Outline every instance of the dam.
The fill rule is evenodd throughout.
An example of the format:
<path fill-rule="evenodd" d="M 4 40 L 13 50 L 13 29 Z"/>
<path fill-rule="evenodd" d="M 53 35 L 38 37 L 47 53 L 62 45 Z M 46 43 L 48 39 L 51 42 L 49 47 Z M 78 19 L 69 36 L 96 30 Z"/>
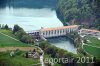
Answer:
<path fill-rule="evenodd" d="M 40 37 L 48 38 L 53 37 L 62 36 L 66 35 L 66 34 L 74 31 L 78 31 L 78 27 L 80 26 L 77 25 L 73 25 L 69 26 L 65 26 L 61 27 L 49 28 L 43 28 L 43 26 L 40 30 L 32 31 L 27 31 L 28 34 L 32 36 L 36 36 L 40 35 Z"/>

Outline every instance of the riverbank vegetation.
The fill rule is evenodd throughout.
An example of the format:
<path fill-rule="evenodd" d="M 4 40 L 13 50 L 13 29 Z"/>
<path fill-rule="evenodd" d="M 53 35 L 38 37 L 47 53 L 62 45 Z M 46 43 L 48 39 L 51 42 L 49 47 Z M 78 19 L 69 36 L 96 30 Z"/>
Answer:
<path fill-rule="evenodd" d="M 27 44 L 31 43 L 34 43 L 34 41 L 31 36 L 28 35 L 20 26 L 16 25 L 14 25 L 13 31 L 13 35 L 14 33 L 20 40 L 21 41 L 25 43 L 29 43 Z"/>
<path fill-rule="evenodd" d="M 42 42 L 40 42 L 39 47 L 41 47 L 44 51 L 46 53 L 49 55 L 51 56 L 49 57 L 55 58 L 59 58 L 57 59 L 62 58 L 71 57 L 69 58 L 74 57 L 76 56 L 76 57 L 78 56 L 72 53 L 70 53 L 65 50 L 61 49 L 49 44 L 48 42 L 44 41 Z M 61 66 L 64 66 L 64 63 L 60 62 Z"/>
<path fill-rule="evenodd" d="M 61 61 L 57 63 L 60 64 L 62 66 L 68 66 L 66 65 L 75 66 L 85 66 L 83 65 L 88 66 L 89 65 L 93 66 L 95 64 L 91 64 L 91 62 L 90 63 L 84 62 L 86 63 L 82 63 L 80 60 L 80 63 L 77 63 L 78 58 L 82 58 L 83 56 L 78 54 L 74 54 L 63 49 L 61 49 L 49 44 L 48 42 L 42 41 L 44 42 L 40 42 L 39 47 L 41 47 L 44 51 L 46 53 L 51 57 L 53 58 L 51 59 L 55 58 L 59 59 L 60 58 L 65 58 L 65 62 L 67 57 L 69 59 L 70 59 L 74 58 L 73 59 L 72 61 L 68 61 L 67 63 L 64 63 Z M 91 60 L 91 57 L 87 56 L 86 57 L 90 58 L 89 59 L 90 62 Z M 85 57 L 85 56 L 84 56 L 84 57 Z"/>
<path fill-rule="evenodd" d="M 82 57 L 76 54 L 70 53 L 72 52 L 67 52 L 66 50 L 58 48 L 52 45 L 51 45 L 47 42 L 44 41 L 40 43 L 39 46 L 40 47 L 44 50 L 44 52 L 48 54 L 50 57 L 55 58 L 59 58 L 57 59 L 62 58 L 70 58 L 68 59 L 74 58 L 73 62 L 72 60 L 71 63 L 70 62 L 66 63 L 61 62 L 57 63 L 62 65 L 60 66 L 65 66 L 70 64 L 71 65 L 69 66 L 73 66 L 73 63 L 75 63 L 75 64 L 80 66 L 81 65 L 77 64 L 75 60 L 77 60 L 78 57 Z M 83 65 L 84 65 L 84 64 L 83 63 Z"/>
<path fill-rule="evenodd" d="M 53 61 L 49 59 L 54 59 L 54 58 L 50 56 L 50 55 L 45 53 L 44 58 L 44 60 L 45 66 L 50 66 L 54 65 L 55 66 L 61 66 L 61 64 L 55 63 L 54 62 L 53 65 L 51 61 Z M 45 59 L 48 59 L 48 62 L 45 61 Z M 52 64 L 50 64 L 50 63 L 51 63 Z"/>
<path fill-rule="evenodd" d="M 81 41 L 80 34 L 79 36 L 78 32 L 70 32 L 69 34 L 68 32 L 66 36 L 70 38 L 70 40 L 71 38 L 74 43 L 74 46 L 77 47 L 78 47 L 82 44 Z"/>

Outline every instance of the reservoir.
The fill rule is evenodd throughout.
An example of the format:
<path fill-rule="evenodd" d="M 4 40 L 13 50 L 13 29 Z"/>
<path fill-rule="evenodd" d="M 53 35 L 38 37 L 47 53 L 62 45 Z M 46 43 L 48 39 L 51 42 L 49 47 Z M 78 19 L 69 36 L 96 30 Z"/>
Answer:
<path fill-rule="evenodd" d="M 18 24 L 20 26 L 26 31 L 38 30 L 42 28 L 40 27 L 47 28 L 55 27 L 59 27 L 63 26 L 63 25 L 59 19 L 57 17 L 55 9 L 52 9 L 52 7 L 50 7 L 50 4 L 51 0 L 48 4 L 47 2 L 45 6 L 44 4 L 45 7 L 39 8 L 40 7 L 36 7 L 33 5 L 35 7 L 30 7 L 29 4 L 24 6 L 25 7 L 19 6 L 15 7 L 18 3 L 21 4 L 19 3 L 23 4 L 22 2 L 25 2 L 25 0 L 24 1 L 22 0 L 20 0 L 21 2 L 14 2 L 15 5 L 13 7 L 12 3 L 11 3 L 10 7 L 8 3 L 5 7 L 1 8 L 0 9 L 0 24 L 6 24 L 10 27 L 13 28 L 14 24 Z M 48 39 L 49 43 L 51 43 L 51 44 L 56 46 L 57 47 L 61 48 L 73 53 L 76 53 L 76 49 L 70 39 L 65 37 L 56 37 L 58 38 L 54 37 L 56 38 Z M 38 6 L 38 2 L 36 2 L 37 4 Z M 26 0 L 27 2 L 28 0 Z M 30 0 L 28 1 L 32 1 Z M 40 0 L 36 0 L 38 1 Z M 39 3 L 41 3 L 40 1 Z M 33 4 L 35 3 L 31 3 Z M 53 1 L 55 0 L 52 0 Z M 27 6 L 29 7 L 26 7 Z"/>
<path fill-rule="evenodd" d="M 0 9 L 0 23 L 3 24 L 7 24 L 10 26 L 8 27 L 13 27 L 15 23 L 16 24 L 17 24 L 22 27 L 25 31 L 29 31 L 41 29 L 41 27 L 47 28 L 54 27 L 63 26 L 63 25 L 57 17 L 56 15 L 56 11 L 49 8 L 35 9 L 37 8 L 33 9 L 35 8 L 31 9 L 33 8 L 29 9 L 31 8 L 15 8 L 6 6 L 6 8 L 2 9 Z"/>

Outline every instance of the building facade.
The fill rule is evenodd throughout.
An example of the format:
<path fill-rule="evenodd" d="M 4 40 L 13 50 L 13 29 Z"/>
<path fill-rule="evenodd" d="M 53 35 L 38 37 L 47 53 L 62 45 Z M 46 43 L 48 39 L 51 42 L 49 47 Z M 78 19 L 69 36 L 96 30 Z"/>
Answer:
<path fill-rule="evenodd" d="M 44 28 L 40 29 L 40 32 L 39 32 L 41 36 L 45 37 L 46 38 L 53 37 L 66 35 L 66 34 L 74 31 L 78 31 L 78 27 L 80 26 L 74 25 L 70 26 L 65 26 L 61 27 L 49 28 Z"/>

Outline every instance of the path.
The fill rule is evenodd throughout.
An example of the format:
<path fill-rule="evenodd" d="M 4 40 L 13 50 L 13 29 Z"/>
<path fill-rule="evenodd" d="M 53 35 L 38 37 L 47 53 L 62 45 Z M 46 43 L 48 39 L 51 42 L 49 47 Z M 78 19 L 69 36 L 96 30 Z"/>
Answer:
<path fill-rule="evenodd" d="M 1 34 L 10 38 L 16 41 L 19 41 L 20 43 L 20 41 L 12 37 L 1 32 L 0 33 Z"/>
<path fill-rule="evenodd" d="M 5 48 L 0 48 L 0 52 L 4 52 L 10 50 L 14 50 L 18 49 L 22 51 L 26 51 L 33 50 L 33 47 L 3 47 Z M 40 57 L 40 63 L 43 65 L 41 66 L 45 66 L 43 59 L 44 59 L 43 56 L 44 56 L 44 52 L 41 48 L 36 46 L 38 48 L 39 48 L 42 53 L 43 53 Z M 10 38 L 16 41 L 19 41 L 20 43 L 20 41 L 10 36 L 0 32 L 0 34 L 1 34 Z"/>
<path fill-rule="evenodd" d="M 40 56 L 40 62 L 42 65 L 40 66 L 45 66 L 44 61 L 43 62 L 44 56 L 43 58 L 44 54 L 44 51 L 39 47 L 38 47 L 43 54 Z M 36 45 L 36 47 L 37 47 L 37 46 Z"/>
<path fill-rule="evenodd" d="M 9 51 L 18 49 L 22 51 L 27 51 L 35 49 L 32 47 L 1 47 L 0 50 L 0 52 L 5 52 L 9 50 Z"/>
<path fill-rule="evenodd" d="M 84 43 L 83 39 L 81 39 L 82 45 L 82 49 L 84 49 L 83 46 L 84 45 L 90 46 L 93 47 L 100 48 L 100 47 L 98 47 L 90 45 Z M 84 50 L 86 53 L 91 56 L 94 57 L 93 55 Z M 83 38 L 85 37 L 79 34 L 81 37 L 82 38 Z"/>

